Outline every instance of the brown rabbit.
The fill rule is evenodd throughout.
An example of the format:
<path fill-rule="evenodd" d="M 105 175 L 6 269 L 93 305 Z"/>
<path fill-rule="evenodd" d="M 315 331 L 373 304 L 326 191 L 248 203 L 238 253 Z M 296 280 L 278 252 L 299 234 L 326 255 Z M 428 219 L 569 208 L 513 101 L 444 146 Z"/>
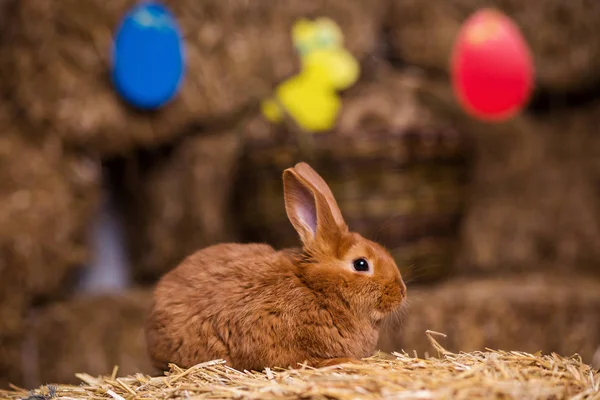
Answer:
<path fill-rule="evenodd" d="M 378 340 L 380 323 L 385 316 L 398 309 L 406 295 L 406 288 L 394 260 L 382 246 L 348 230 L 337 204 L 328 186 L 308 164 L 301 162 L 283 173 L 286 213 L 302 241 L 304 248 L 276 251 L 267 244 L 221 244 L 208 247 L 191 255 L 159 281 L 155 290 L 152 310 L 146 329 L 146 335 L 150 357 L 157 368 L 166 370 L 170 362 L 186 369 L 198 363 L 215 359 L 224 359 L 233 369 L 262 371 L 265 367 L 294 367 L 303 362 L 316 367 L 355 361 L 373 354 Z"/>

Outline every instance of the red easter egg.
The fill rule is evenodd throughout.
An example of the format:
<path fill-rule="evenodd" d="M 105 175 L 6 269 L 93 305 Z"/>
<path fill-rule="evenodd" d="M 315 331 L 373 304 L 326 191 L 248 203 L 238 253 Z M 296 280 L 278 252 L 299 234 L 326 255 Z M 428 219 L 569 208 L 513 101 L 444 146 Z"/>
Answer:
<path fill-rule="evenodd" d="M 451 72 L 453 88 L 459 101 L 466 111 L 477 118 L 489 121 L 497 121 L 509 119 L 525 107 L 532 93 L 534 77 L 534 66 L 530 51 L 518 27 L 505 14 L 493 9 L 483 9 L 473 14 L 462 26 L 455 41 L 451 62 Z"/>

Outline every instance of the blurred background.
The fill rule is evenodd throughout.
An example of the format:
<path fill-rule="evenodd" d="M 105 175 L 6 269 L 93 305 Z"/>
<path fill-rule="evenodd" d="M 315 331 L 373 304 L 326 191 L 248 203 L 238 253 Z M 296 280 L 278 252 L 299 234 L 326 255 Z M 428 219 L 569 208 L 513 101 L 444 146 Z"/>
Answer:
<path fill-rule="evenodd" d="M 595 0 L 275 0 L 169 0 L 164 2 L 178 19 L 185 41 L 187 72 L 179 92 L 171 103 L 152 113 L 137 110 L 119 98 L 110 79 L 111 49 L 116 28 L 135 0 L 2 0 L 0 8 L 0 387 L 78 382 L 74 373 L 110 374 L 116 364 L 120 374 L 151 372 L 142 331 L 153 283 L 187 255 L 204 246 L 225 241 L 266 241 L 278 248 L 299 243 L 284 213 L 281 172 L 298 161 L 308 161 L 328 181 L 351 228 L 390 248 L 409 286 L 408 307 L 401 321 L 390 321 L 382 335 L 381 350 L 434 355 L 425 335 L 427 328 L 448 334 L 439 341 L 451 351 L 468 351 L 488 348 L 580 354 L 584 361 L 600 367 L 600 4 Z M 452 44 L 463 21 L 480 7 L 497 6 L 518 24 L 532 51 L 536 69 L 536 89 L 526 111 L 508 122 L 485 125 L 466 115 L 457 104 L 450 86 L 448 65 Z M 360 62 L 360 80 L 340 94 L 343 104 L 333 127 L 322 134 L 304 134 L 290 124 L 272 124 L 260 113 L 260 101 L 270 95 L 278 84 L 299 73 L 299 61 L 289 31 L 298 17 L 329 17 L 342 27 L 345 48 Z"/>

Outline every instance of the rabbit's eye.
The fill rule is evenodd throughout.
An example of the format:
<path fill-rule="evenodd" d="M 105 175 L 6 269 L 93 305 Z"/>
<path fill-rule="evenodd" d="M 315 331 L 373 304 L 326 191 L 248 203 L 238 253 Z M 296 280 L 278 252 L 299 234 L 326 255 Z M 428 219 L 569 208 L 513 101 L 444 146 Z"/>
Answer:
<path fill-rule="evenodd" d="M 357 271 L 361 272 L 365 272 L 369 271 L 369 265 L 368 261 L 364 258 L 359 258 L 353 261 L 353 268 Z"/>

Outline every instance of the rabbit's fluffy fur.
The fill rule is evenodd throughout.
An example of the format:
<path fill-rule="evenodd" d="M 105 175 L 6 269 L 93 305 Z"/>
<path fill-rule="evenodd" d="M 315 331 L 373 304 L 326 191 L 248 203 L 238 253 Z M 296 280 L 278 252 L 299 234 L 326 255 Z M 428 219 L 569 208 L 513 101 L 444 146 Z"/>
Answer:
<path fill-rule="evenodd" d="M 186 368 L 205 361 L 223 358 L 233 369 L 261 371 L 266 367 L 295 367 L 304 362 L 317 367 L 356 360 L 374 354 L 382 319 L 400 307 L 406 295 L 406 287 L 391 255 L 380 245 L 364 238 L 357 233 L 349 231 L 331 191 L 321 177 L 307 163 L 300 163 L 284 171 L 283 178 L 286 211 L 303 244 L 302 248 L 277 251 L 265 244 L 219 244 L 200 250 L 186 259 L 162 278 L 155 289 L 152 311 L 145 329 L 149 353 L 155 367 L 165 370 L 170 362 Z M 354 262 L 360 258 L 368 263 L 368 271 L 356 270 Z"/>

